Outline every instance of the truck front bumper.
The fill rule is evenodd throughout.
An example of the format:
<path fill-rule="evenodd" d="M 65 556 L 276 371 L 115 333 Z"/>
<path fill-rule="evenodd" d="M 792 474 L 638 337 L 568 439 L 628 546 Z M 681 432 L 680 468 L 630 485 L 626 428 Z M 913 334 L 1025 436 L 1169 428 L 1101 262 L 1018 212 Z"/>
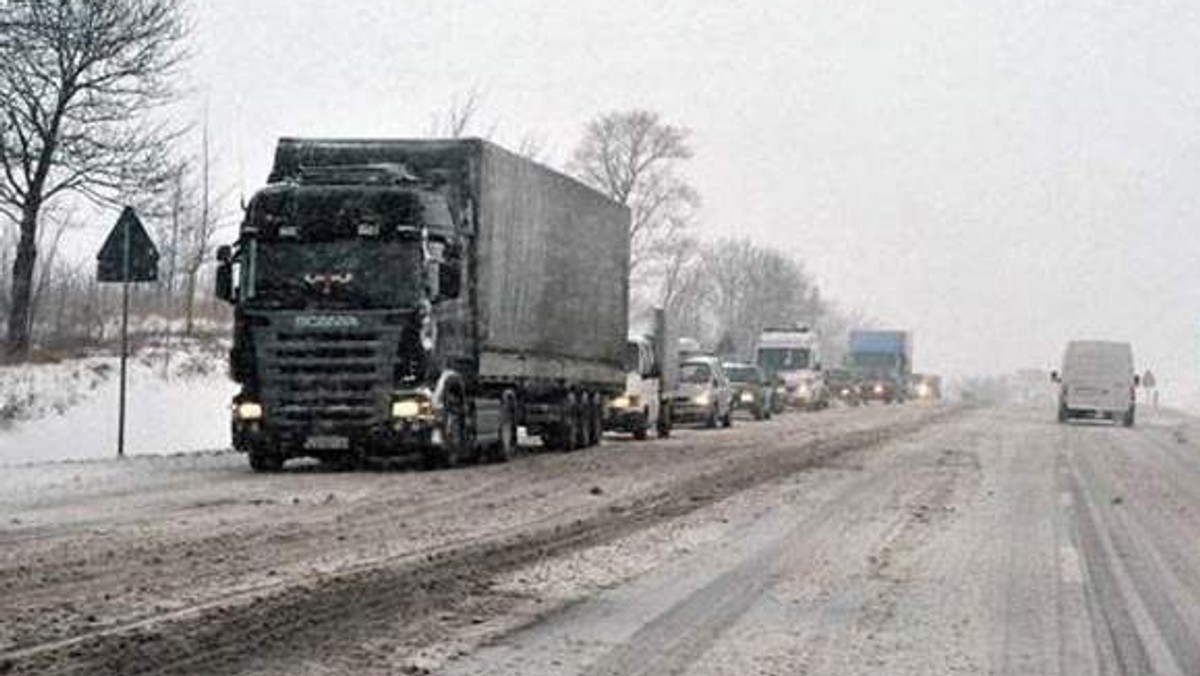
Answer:
<path fill-rule="evenodd" d="M 442 438 L 439 426 L 433 418 L 410 421 L 395 421 L 364 426 L 327 427 L 323 426 L 274 426 L 264 421 L 232 421 L 232 438 L 234 449 L 243 452 L 265 452 L 286 457 L 350 454 L 384 457 L 405 455 L 440 444 Z"/>

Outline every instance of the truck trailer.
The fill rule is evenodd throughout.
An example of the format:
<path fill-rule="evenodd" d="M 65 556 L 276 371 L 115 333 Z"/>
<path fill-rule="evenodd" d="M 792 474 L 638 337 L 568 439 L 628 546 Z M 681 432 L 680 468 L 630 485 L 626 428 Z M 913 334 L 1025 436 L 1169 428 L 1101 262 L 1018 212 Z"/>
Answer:
<path fill-rule="evenodd" d="M 628 209 L 573 179 L 482 140 L 324 140 L 281 138 L 267 184 L 249 201 L 236 243 L 218 249 L 217 293 L 234 307 L 234 334 L 229 373 L 242 386 L 232 405 L 232 441 L 258 471 L 278 470 L 288 458 L 306 456 L 346 465 L 371 457 L 420 455 L 429 465 L 450 466 L 477 456 L 504 462 L 516 451 L 518 425 L 557 451 L 582 448 L 599 442 L 606 400 L 621 393 L 626 382 L 621 360 L 626 346 L 630 217 Z"/>

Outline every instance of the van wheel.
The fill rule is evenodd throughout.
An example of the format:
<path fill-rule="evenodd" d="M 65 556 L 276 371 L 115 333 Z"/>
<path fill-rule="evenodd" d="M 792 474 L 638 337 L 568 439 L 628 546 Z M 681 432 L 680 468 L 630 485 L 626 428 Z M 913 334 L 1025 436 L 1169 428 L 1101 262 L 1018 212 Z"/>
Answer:
<path fill-rule="evenodd" d="M 648 408 L 643 411 L 643 416 L 642 423 L 633 430 L 633 438 L 639 441 L 646 440 L 648 436 L 649 418 L 649 413 Z"/>

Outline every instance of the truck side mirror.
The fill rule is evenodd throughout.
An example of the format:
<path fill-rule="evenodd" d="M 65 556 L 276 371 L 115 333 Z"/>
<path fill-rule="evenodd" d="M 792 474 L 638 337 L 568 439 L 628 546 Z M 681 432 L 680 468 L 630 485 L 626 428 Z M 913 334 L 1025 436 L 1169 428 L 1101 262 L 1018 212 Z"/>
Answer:
<path fill-rule="evenodd" d="M 438 274 L 439 298 L 446 299 L 451 299 L 456 298 L 460 295 L 461 289 L 461 266 L 457 260 L 452 259 L 444 262 L 439 266 Z"/>
<path fill-rule="evenodd" d="M 233 287 L 232 250 L 228 245 L 221 245 L 217 251 L 217 257 L 219 264 L 216 271 L 215 284 L 215 295 L 221 300 L 232 303 L 234 299 Z"/>

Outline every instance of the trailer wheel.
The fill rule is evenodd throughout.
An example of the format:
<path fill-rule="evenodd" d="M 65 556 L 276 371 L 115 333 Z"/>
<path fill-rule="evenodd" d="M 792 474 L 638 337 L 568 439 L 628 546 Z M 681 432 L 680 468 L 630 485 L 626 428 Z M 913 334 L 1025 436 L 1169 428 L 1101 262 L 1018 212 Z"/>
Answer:
<path fill-rule="evenodd" d="M 598 394 L 593 394 L 589 396 L 589 401 L 587 409 L 588 421 L 588 446 L 596 446 L 600 444 L 603 432 L 603 412 L 602 397 Z"/>
<path fill-rule="evenodd" d="M 502 393 L 498 439 L 491 449 L 490 459 L 495 462 L 507 462 L 515 456 L 518 450 L 517 431 L 517 417 L 515 396 L 510 389 Z"/>
<path fill-rule="evenodd" d="M 571 449 L 583 449 L 589 445 L 589 438 L 590 400 L 586 394 L 580 394 L 574 401 L 571 413 L 574 422 L 573 427 L 574 434 L 571 440 Z"/>
<path fill-rule="evenodd" d="M 542 435 L 543 442 L 548 449 L 558 451 L 569 451 L 575 448 L 574 443 L 577 436 L 576 428 L 578 420 L 576 400 L 574 394 L 567 394 L 562 405 L 562 415 L 558 421 L 548 426 L 546 430 Z"/>

